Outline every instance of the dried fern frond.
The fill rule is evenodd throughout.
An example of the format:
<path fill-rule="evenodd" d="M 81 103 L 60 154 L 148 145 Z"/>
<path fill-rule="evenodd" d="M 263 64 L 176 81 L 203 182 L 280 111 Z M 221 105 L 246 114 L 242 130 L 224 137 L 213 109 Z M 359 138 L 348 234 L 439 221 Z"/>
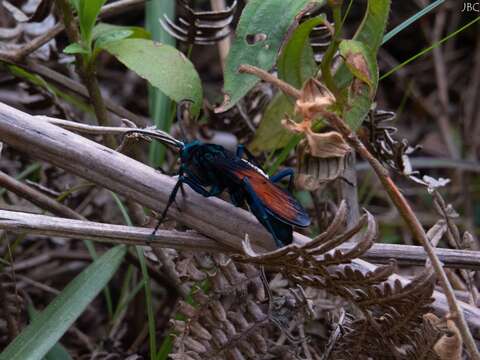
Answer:
<path fill-rule="evenodd" d="M 356 307 L 361 309 L 364 317 L 347 316 L 347 321 L 343 324 L 343 336 L 337 336 L 332 354 L 332 359 L 365 359 L 369 358 L 380 359 L 436 359 L 433 348 L 440 334 L 426 325 L 423 316 L 430 311 L 434 283 L 432 273 L 426 273 L 419 276 L 406 286 L 402 286 L 399 282 L 394 282 L 393 286 L 388 282 L 362 289 L 353 287 L 345 290 L 350 291 L 351 301 Z M 339 295 L 345 294 L 339 291 Z"/>
<path fill-rule="evenodd" d="M 209 256 L 205 254 L 182 253 L 176 263 L 182 279 L 191 284 L 193 304 L 181 301 L 177 310 L 184 320 L 172 320 L 173 332 L 176 337 L 172 359 L 250 359 L 267 358 L 293 359 L 290 355 L 296 352 L 297 345 L 274 345 L 280 329 L 284 329 L 300 312 L 298 308 L 305 306 L 303 297 L 291 295 L 287 300 L 284 296 L 267 297 L 260 271 L 250 264 L 235 264 L 231 259 L 224 255 Z"/>
<path fill-rule="evenodd" d="M 408 156 L 420 148 L 417 146 L 413 147 L 408 144 L 406 139 L 399 141 L 392 136 L 398 130 L 390 124 L 395 118 L 396 114 L 394 112 L 375 109 L 370 111 L 368 116 L 362 124 L 362 129 L 360 133 L 362 140 L 369 149 L 376 157 L 393 170 L 403 175 L 411 177 L 414 173 Z"/>
<path fill-rule="evenodd" d="M 161 26 L 173 37 L 185 43 L 201 45 L 211 45 L 227 37 L 231 31 L 230 25 L 234 17 L 237 4 L 236 0 L 228 7 L 221 11 L 195 11 L 192 6 L 191 1 L 185 0 L 177 0 L 177 7 L 180 13 L 177 21 L 173 21 L 164 14 L 164 19 L 160 19 Z"/>
<path fill-rule="evenodd" d="M 11 340 L 18 335 L 21 321 L 20 317 L 23 311 L 23 297 L 21 297 L 17 290 L 16 283 L 11 274 L 4 272 L 0 272 L 0 346 L 7 344 Z"/>
<path fill-rule="evenodd" d="M 360 218 L 359 222 L 348 231 L 341 231 L 346 220 L 346 205 L 343 200 L 331 224 L 324 232 L 305 244 L 301 245 L 293 244 L 265 254 L 257 254 L 252 248 L 248 239 L 243 244 L 246 257 L 239 257 L 239 260 L 266 266 L 278 268 L 288 276 L 296 280 L 303 275 L 310 277 L 317 275 L 322 276 L 326 274 L 326 267 L 341 264 L 348 264 L 354 259 L 360 256 L 372 246 L 377 232 L 376 223 L 372 215 L 368 212 Z M 356 245 L 348 251 L 336 250 L 332 253 L 328 253 L 333 250 L 338 246 L 360 233 L 365 226 L 367 226 L 362 238 Z"/>

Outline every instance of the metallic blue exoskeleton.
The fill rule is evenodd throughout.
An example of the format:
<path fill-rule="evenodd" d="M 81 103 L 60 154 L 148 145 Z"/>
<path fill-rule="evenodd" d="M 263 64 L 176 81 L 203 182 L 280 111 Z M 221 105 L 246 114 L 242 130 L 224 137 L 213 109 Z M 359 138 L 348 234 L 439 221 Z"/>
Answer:
<path fill-rule="evenodd" d="M 187 184 L 196 192 L 206 197 L 215 196 L 225 191 L 229 192 L 232 204 L 243 207 L 246 203 L 250 210 L 260 222 L 272 235 L 278 248 L 292 243 L 293 226 L 306 227 L 310 225 L 310 218 L 304 209 L 289 192 L 279 187 L 276 183 L 286 177 L 290 178 L 289 188 L 291 189 L 293 182 L 293 169 L 286 169 L 274 176 L 268 177 L 265 173 L 256 163 L 250 153 L 239 145 L 236 155 L 217 144 L 208 144 L 197 141 L 185 144 L 175 139 L 159 139 L 180 148 L 180 161 L 179 178 L 170 196 L 167 204 L 160 218 L 159 223 L 163 221 L 182 184 Z M 247 159 L 242 158 L 245 153 Z"/>

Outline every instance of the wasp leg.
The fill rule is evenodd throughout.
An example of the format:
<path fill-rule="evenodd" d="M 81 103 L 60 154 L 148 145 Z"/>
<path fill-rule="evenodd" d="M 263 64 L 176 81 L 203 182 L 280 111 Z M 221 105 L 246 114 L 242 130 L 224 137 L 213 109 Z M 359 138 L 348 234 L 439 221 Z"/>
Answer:
<path fill-rule="evenodd" d="M 187 177 L 183 178 L 183 182 L 187 184 L 196 192 L 205 197 L 218 196 L 223 190 L 217 187 L 218 186 L 213 186 L 211 190 L 206 189 L 195 181 Z"/>
<path fill-rule="evenodd" d="M 161 224 L 164 220 L 167 214 L 169 208 L 174 202 L 179 189 L 183 189 L 183 185 L 184 183 L 188 185 L 196 192 L 206 197 L 216 196 L 223 191 L 217 187 L 214 187 L 209 191 L 199 184 L 193 180 L 187 177 L 180 175 L 178 180 L 173 189 L 170 195 L 166 206 L 160 217 L 156 226 L 150 237 L 152 239 Z"/>
<path fill-rule="evenodd" d="M 266 212 L 264 207 L 250 183 L 249 179 L 246 176 L 242 181 L 247 191 L 250 195 L 252 197 L 253 205 L 257 210 L 262 219 L 264 224 L 267 229 L 271 234 L 278 248 L 285 246 L 276 235 L 275 231 Z"/>
<path fill-rule="evenodd" d="M 276 183 L 286 177 L 290 177 L 289 178 L 288 190 L 291 192 L 293 188 L 294 172 L 292 168 L 287 168 L 283 170 L 282 170 L 276 174 L 269 178 L 274 183 Z"/>
<path fill-rule="evenodd" d="M 179 189 L 184 181 L 184 176 L 180 175 L 178 180 L 173 189 L 170 195 L 165 208 L 162 213 L 162 214 L 159 219 L 156 226 L 150 236 L 150 242 L 154 237 L 159 227 L 164 220 L 167 214 L 169 208 L 175 201 L 175 199 Z"/>

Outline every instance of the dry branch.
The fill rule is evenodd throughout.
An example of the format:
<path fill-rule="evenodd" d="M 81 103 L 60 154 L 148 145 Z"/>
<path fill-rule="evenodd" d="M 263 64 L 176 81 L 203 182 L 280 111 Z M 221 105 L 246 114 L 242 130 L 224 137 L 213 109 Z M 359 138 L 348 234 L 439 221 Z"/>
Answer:
<path fill-rule="evenodd" d="M 114 191 L 156 211 L 162 211 L 174 184 L 174 179 L 164 175 L 145 165 L 85 138 L 53 125 L 40 121 L 34 117 L 6 105 L 0 103 L 0 140 L 19 150 L 59 167 Z M 180 213 L 173 206 L 169 214 L 186 225 L 202 233 L 207 234 L 223 245 L 240 249 L 242 240 L 247 232 L 254 245 L 261 248 L 273 249 L 273 241 L 270 236 L 251 214 L 217 198 L 205 198 L 186 188 L 187 198 L 186 205 Z M 459 301 L 465 317 L 470 325 L 480 329 L 480 310 L 474 307 Z M 443 314 L 449 312 L 444 293 L 435 292 L 435 308 Z M 362 260 L 356 260 L 354 264 L 371 271 L 375 269 L 374 265 Z M 295 242 L 302 243 L 310 239 L 297 233 L 293 235 Z M 397 276 L 392 276 L 406 283 L 407 279 Z"/>
<path fill-rule="evenodd" d="M 156 238 L 150 241 L 152 228 L 117 225 L 86 221 L 73 220 L 49 216 L 4 210 L 0 210 L 0 229 L 20 233 L 27 232 L 31 234 L 55 236 L 60 236 L 68 238 L 87 238 L 100 242 L 135 245 L 147 245 L 160 248 L 166 247 L 180 249 L 195 249 L 206 251 L 227 253 L 236 250 L 228 247 L 223 247 L 215 241 L 195 232 L 184 232 L 160 230 L 156 233 Z M 399 265 L 406 265 L 423 266 L 427 257 L 421 246 L 417 246 L 375 243 L 361 258 L 377 263 L 389 263 L 390 259 L 395 259 Z M 445 267 L 476 270 L 480 270 L 480 252 L 476 251 L 438 248 L 437 252 Z M 352 243 L 346 243 L 339 246 L 335 250 L 348 251 L 356 245 Z"/>

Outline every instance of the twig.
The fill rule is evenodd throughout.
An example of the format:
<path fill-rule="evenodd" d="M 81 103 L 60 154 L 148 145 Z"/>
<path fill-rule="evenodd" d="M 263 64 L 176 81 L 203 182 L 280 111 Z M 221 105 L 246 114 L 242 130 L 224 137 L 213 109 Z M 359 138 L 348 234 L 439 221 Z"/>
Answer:
<path fill-rule="evenodd" d="M 387 170 L 383 166 L 369 151 L 343 120 L 334 114 L 330 113 L 323 114 L 330 124 L 340 132 L 344 138 L 363 158 L 369 162 L 400 214 L 409 227 L 413 235 L 424 248 L 430 260 L 444 292 L 449 305 L 451 317 L 455 319 L 465 344 L 472 358 L 478 360 L 480 359 L 480 354 L 475 344 L 475 342 L 456 299 L 455 294 L 441 263 L 434 249 L 428 240 L 425 231 L 407 201 L 389 175 Z"/>
<path fill-rule="evenodd" d="M 0 140 L 19 150 L 46 161 L 127 197 L 133 199 L 142 205 L 156 211 L 162 211 L 175 184 L 175 180 L 158 172 L 147 166 L 81 136 L 45 122 L 40 122 L 32 116 L 0 103 Z M 173 206 L 169 214 L 183 224 L 215 239 L 217 247 L 240 249 L 245 233 L 249 235 L 256 248 L 273 250 L 273 241 L 270 235 L 251 214 L 217 198 L 205 198 L 186 187 L 185 191 L 187 195 L 186 205 L 180 214 Z M 480 310 L 465 303 L 459 302 L 470 324 L 480 329 Z M 435 308 L 444 315 L 448 310 L 444 294 L 435 291 Z M 357 258 L 354 263 L 361 268 L 373 272 L 377 266 Z M 311 240 L 305 236 L 294 232 L 294 241 L 301 244 Z M 408 279 L 398 276 L 391 276 L 404 284 L 408 283 Z M 172 240 L 172 247 L 178 239 Z"/>
<path fill-rule="evenodd" d="M 446 71 L 445 61 L 441 47 L 437 47 L 432 50 L 433 54 L 434 65 L 438 91 L 441 108 L 437 110 L 438 116 L 435 117 L 439 126 L 443 138 L 450 154 L 454 158 L 459 158 L 460 156 L 458 149 L 455 144 L 452 135 L 453 133 L 449 115 L 449 105 L 448 82 L 447 69 Z M 442 31 L 445 27 L 445 23 L 447 15 L 446 10 L 444 9 L 436 14 L 435 22 L 432 41 L 433 43 L 437 42 L 441 39 Z"/>
<path fill-rule="evenodd" d="M 39 36 L 23 46 L 23 47 L 17 50 L 4 50 L 0 51 L 0 59 L 4 61 L 16 63 L 21 61 L 30 54 L 51 40 L 65 30 L 63 23 L 57 23 L 44 34 Z M 140 5 L 143 6 L 144 0 L 121 0 L 114 3 L 103 6 L 99 16 L 104 18 L 118 14 Z"/>
<path fill-rule="evenodd" d="M 163 248 L 169 248 L 221 252 L 232 252 L 234 249 L 219 245 L 216 241 L 194 232 L 181 232 L 169 230 L 157 230 L 154 238 L 150 240 L 152 232 L 151 228 L 115 225 L 79 220 L 68 219 L 42 215 L 0 210 L 0 228 L 6 230 L 17 233 L 22 233 L 26 232 L 48 236 L 57 236 L 69 238 L 81 237 L 104 243 L 149 246 Z"/>
<path fill-rule="evenodd" d="M 74 221 L 67 219 L 28 213 L 4 210 L 0 210 L 0 229 L 18 232 L 23 232 L 27 231 L 32 234 L 61 236 L 73 239 L 83 232 L 96 241 L 109 243 L 122 244 L 150 245 L 154 248 L 174 248 L 195 250 L 200 247 L 215 252 L 231 252 L 235 249 L 221 246 L 216 242 L 200 234 L 193 232 L 183 232 L 160 230 L 159 236 L 149 244 L 149 237 L 151 233 L 151 228 L 139 227 L 131 227 L 93 222 L 84 220 Z M 402 245 L 375 243 L 361 258 L 377 263 L 387 263 L 394 258 L 400 265 L 410 265 L 421 266 L 427 258 L 421 246 Z M 480 270 L 480 252 L 475 251 L 451 249 L 437 249 L 438 255 L 446 267 L 463 269 Z M 356 244 L 345 243 L 335 249 L 347 251 L 353 248 Z M 178 237 L 186 240 L 173 243 L 169 242 Z M 85 254 L 85 259 L 90 260 L 89 254 Z"/>
<path fill-rule="evenodd" d="M 259 68 L 250 65 L 242 64 L 238 70 L 241 73 L 247 73 L 256 76 L 261 79 L 276 86 L 280 89 L 286 94 L 296 99 L 301 96 L 301 92 L 297 89 L 289 84 L 280 80 L 275 76 Z"/>
<path fill-rule="evenodd" d="M 34 117 L 39 120 L 48 122 L 49 123 L 75 132 L 94 135 L 124 135 L 128 133 L 132 132 L 132 127 L 114 127 L 91 125 L 65 120 L 55 118 L 41 115 L 38 115 Z M 165 134 L 163 131 L 152 128 L 146 128 L 142 129 L 138 128 L 134 128 L 136 133 L 148 136 L 152 136 Z"/>
<path fill-rule="evenodd" d="M 454 291 L 443 268 L 442 264 L 429 241 L 423 228 L 409 204 L 389 175 L 387 170 L 369 151 L 356 135 L 343 120 L 335 114 L 327 111 L 324 111 L 320 113 L 343 137 L 346 142 L 362 156 L 365 160 L 369 162 L 393 203 L 408 226 L 413 235 L 424 248 L 430 260 L 444 292 L 450 309 L 450 315 L 455 321 L 461 333 L 465 344 L 470 354 L 473 359 L 480 360 L 480 354 L 476 346 L 475 342 L 456 299 Z M 300 90 L 293 91 L 287 87 L 291 86 L 276 78 L 272 84 L 277 85 L 283 83 L 280 89 L 285 92 L 288 90 L 291 96 Z M 263 75 L 261 71 L 250 69 L 249 73 L 257 73 Z M 265 77 L 261 79 L 268 81 Z M 297 99 L 301 96 L 296 96 Z"/>
<path fill-rule="evenodd" d="M 60 73 L 53 70 L 45 66 L 32 61 L 27 61 L 16 65 L 25 69 L 25 70 L 33 72 L 41 76 L 47 80 L 55 83 L 60 86 L 69 90 L 76 94 L 88 100 L 89 96 L 87 89 L 81 84 Z M 145 127 L 152 124 L 146 119 L 131 112 L 107 98 L 105 98 L 104 102 L 107 109 L 121 117 L 126 118 L 134 122 L 136 125 Z"/>
<path fill-rule="evenodd" d="M 52 199 L 38 190 L 34 189 L 18 180 L 0 171 L 0 187 L 3 187 L 12 192 L 38 206 L 42 209 L 46 210 L 54 214 L 65 217 L 75 219 L 84 219 L 83 217 L 68 207 Z"/>

